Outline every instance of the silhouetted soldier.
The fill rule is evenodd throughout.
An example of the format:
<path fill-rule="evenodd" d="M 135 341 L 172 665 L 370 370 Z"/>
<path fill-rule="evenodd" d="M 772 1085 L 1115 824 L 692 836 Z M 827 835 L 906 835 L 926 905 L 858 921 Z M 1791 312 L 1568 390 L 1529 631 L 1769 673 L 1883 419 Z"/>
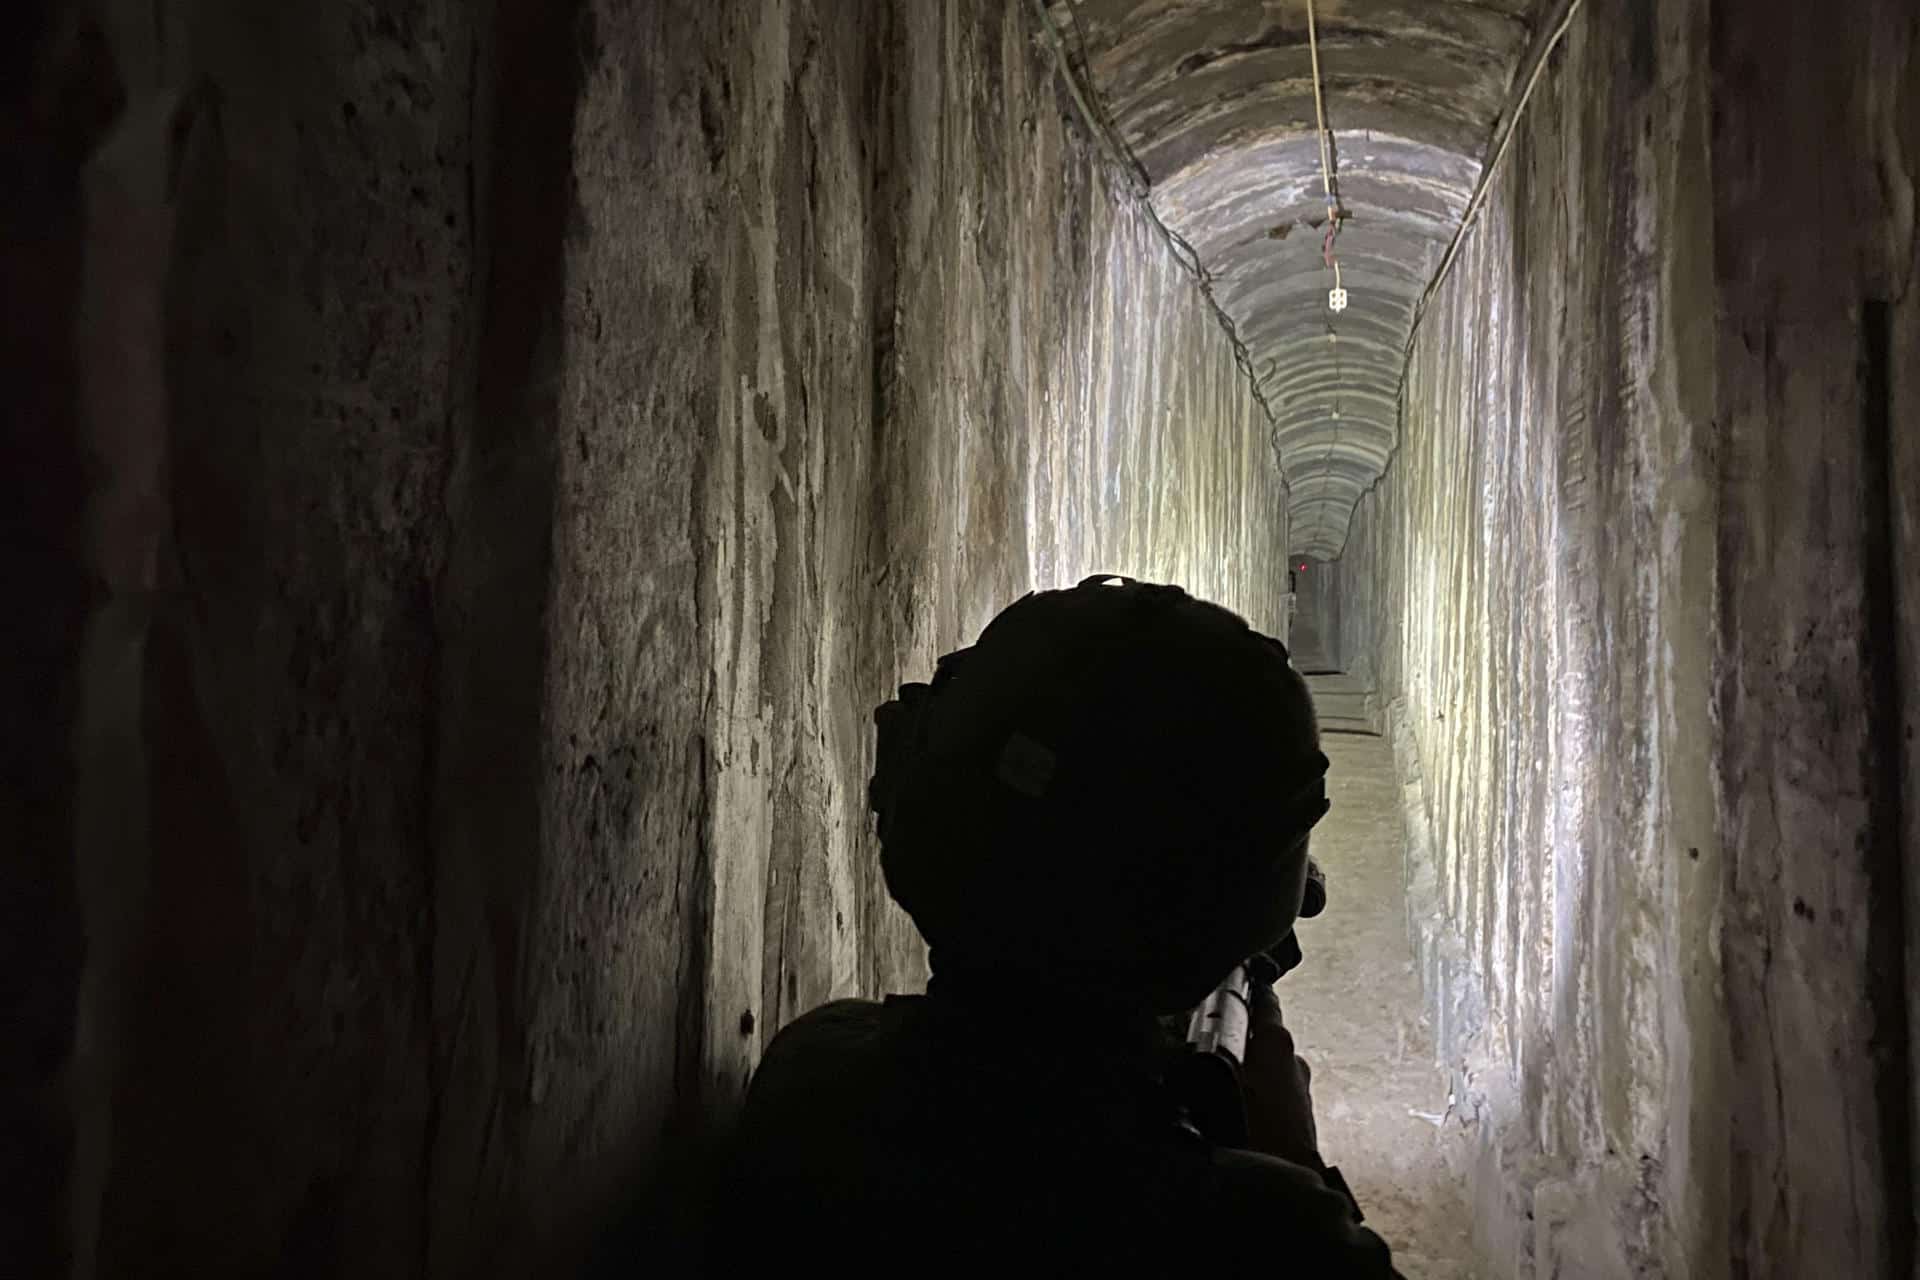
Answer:
<path fill-rule="evenodd" d="M 930 944 L 932 976 L 926 995 L 830 1002 L 777 1034 L 752 1082 L 738 1137 L 738 1171 L 721 1206 L 715 1270 L 779 1262 L 838 1274 L 1184 1272 L 1252 1266 L 1265 1275 L 1392 1277 L 1388 1251 L 1317 1154 L 1306 1076 L 1269 987 L 1253 984 L 1253 1034 L 1245 1056 L 1243 1146 L 1206 1137 L 1169 1071 L 1184 1050 L 1160 1019 L 1198 1006 L 1236 965 L 1289 935 L 1303 898 L 1309 830 L 1325 812 L 1324 770 L 1310 698 L 1281 645 L 1230 613 L 1171 587 L 1095 578 L 1072 590 L 1028 595 L 996 617 L 973 647 L 942 659 L 931 685 L 909 685 L 876 713 L 880 744 L 869 799 L 878 817 L 887 886 Z"/>

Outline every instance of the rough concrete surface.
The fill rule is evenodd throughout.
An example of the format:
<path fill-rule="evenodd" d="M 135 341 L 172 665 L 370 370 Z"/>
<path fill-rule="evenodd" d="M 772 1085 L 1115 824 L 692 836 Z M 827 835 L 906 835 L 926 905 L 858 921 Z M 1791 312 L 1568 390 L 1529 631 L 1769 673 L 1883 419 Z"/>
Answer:
<path fill-rule="evenodd" d="M 1903 974 L 1920 934 L 1901 900 L 1920 852 L 1901 816 L 1917 802 L 1909 783 L 1920 666 L 1896 633 L 1920 586 L 1920 567 L 1894 513 L 1920 493 L 1911 452 L 1894 443 L 1920 424 L 1919 369 L 1920 16 L 1910 3 L 1858 5 L 1841 39 L 1815 15 L 1781 4 L 1768 24 L 1718 24 L 1710 63 L 1716 85 L 1768 85 L 1740 114 L 1719 113 L 1714 131 L 1714 275 L 1723 325 L 1716 348 L 1722 494 L 1716 544 L 1721 591 L 1714 652 L 1720 816 L 1728 859 L 1723 950 L 1733 1073 L 1731 1201 L 1733 1265 L 1751 1275 L 1906 1275 L 1920 1264 L 1915 1252 L 1914 1059 Z M 1818 191 L 1815 216 L 1835 230 L 1809 246 L 1766 191 Z"/>
<path fill-rule="evenodd" d="M 1475 1275 L 1916 1278 L 1920 869 L 1914 636 L 1920 629 L 1919 15 L 1912 4 L 1585 0 L 1400 371 L 1407 325 L 1554 4 L 1503 0 L 1327 0 L 1317 5 L 1354 303 L 1328 342 L 1304 0 L 1084 0 L 1047 9 L 1173 227 L 1193 239 L 1280 421 L 1266 421 L 1209 309 L 1075 116 L 1029 0 L 364 0 L 264 7 L 227 0 L 27 0 L 0 45 L 5 420 L 0 844 L 0 950 L 4 1064 L 0 1254 L 28 1274 L 386 1276 L 556 1273 L 620 1196 L 722 1128 L 767 1038 L 823 998 L 913 987 L 924 956 L 882 888 L 863 803 L 872 706 L 1022 592 L 1102 570 L 1177 581 L 1297 640 L 1303 664 L 1344 668 L 1343 719 L 1386 724 L 1399 780 L 1410 954 L 1471 1177 Z M 1405 988 L 1329 948 L 1321 1058 L 1383 1098 L 1425 1093 L 1417 1045 L 1341 1019 L 1359 989 Z M 1458 1271 L 1453 1210 L 1394 1195 L 1442 1157 L 1384 1122 L 1342 1153 L 1431 1260 Z M 1352 816 L 1389 812 L 1374 763 Z M 1308 555 L 1306 589 L 1288 598 L 1285 551 Z M 1356 853 L 1353 874 L 1386 896 L 1387 870 Z"/>
<path fill-rule="evenodd" d="M 1477 1242 L 1490 1275 L 1905 1276 L 1912 1263 L 1908 1018 L 1896 975 L 1909 938 L 1901 917 L 1901 772 L 1916 672 L 1887 628 L 1913 592 L 1911 453 L 1897 472 L 1881 423 L 1911 419 L 1912 322 L 1914 14 L 1904 5 L 1863 5 L 1840 32 L 1787 4 L 1726 12 L 1679 0 L 1651 6 L 1587 3 L 1550 68 L 1462 257 L 1419 332 L 1405 393 L 1402 442 L 1382 482 L 1360 502 L 1339 564 L 1337 653 L 1389 698 L 1407 790 L 1412 921 L 1439 1044 L 1478 1119 Z M 1789 191 L 1820 192 L 1814 208 L 1795 207 Z"/>
<path fill-rule="evenodd" d="M 1685 243 L 1675 231 L 1706 217 L 1701 83 L 1684 74 L 1705 33 L 1690 22 L 1663 31 L 1609 19 L 1596 7 L 1577 24 L 1528 115 L 1485 213 L 1421 330 L 1407 384 L 1406 439 L 1383 485 L 1361 505 L 1341 563 L 1342 652 L 1377 679 L 1418 766 L 1431 838 L 1413 845 L 1432 865 L 1411 867 L 1417 944 L 1444 1052 L 1465 1071 L 1497 1072 L 1512 1084 L 1468 1080 L 1491 1144 L 1506 1125 L 1532 1136 L 1518 1157 L 1496 1144 L 1479 1188 L 1481 1245 L 1501 1274 L 1631 1274 L 1631 1267 L 1684 1271 L 1687 1206 L 1717 1188 L 1715 1110 L 1677 1100 L 1718 1097 L 1717 1010 L 1697 1005 L 1714 987 L 1702 953 L 1684 935 L 1712 918 L 1714 827 L 1707 773 L 1705 628 L 1662 647 L 1666 603 L 1704 599 L 1696 552 L 1712 541 L 1693 439 L 1707 424 L 1699 395 L 1711 382 L 1708 296 L 1664 288 L 1666 265 Z M 1703 713 L 1677 721 L 1661 712 L 1676 701 Z M 1564 1214 L 1601 1216 L 1596 1236 Z"/>
<path fill-rule="evenodd" d="M 87 933 L 86 974 L 45 1010 L 48 1075 L 70 1102 L 34 1184 L 53 1205 L 33 1241 L 79 1274 L 510 1274 L 554 1268 L 623 1183 L 725 1117 L 768 1036 L 824 997 L 912 986 L 924 961 L 905 919 L 884 900 L 863 804 L 872 706 L 1022 592 L 1102 569 L 1179 582 L 1280 627 L 1286 492 L 1261 415 L 1193 286 L 1073 129 L 1030 7 L 1017 3 L 351 4 L 244 13 L 219 2 L 99 3 L 56 16 L 37 55 L 52 72 L 87 50 L 125 97 L 104 144 L 64 142 L 86 169 L 85 280 L 52 289 L 80 311 L 94 576 L 104 584 L 78 657 L 74 803 L 45 811 L 77 847 L 79 896 L 40 937 Z"/>
<path fill-rule="evenodd" d="M 1322 259 L 1327 205 L 1317 138 L 1313 59 L 1305 0 L 1057 0 L 1052 7 L 1062 25 L 1084 40 L 1091 73 L 1118 127 L 1155 183 L 1159 211 L 1192 243 L 1215 277 L 1218 296 L 1246 341 L 1275 414 L 1292 488 L 1293 552 L 1336 556 L 1354 502 L 1381 472 L 1397 438 L 1395 401 L 1411 313 L 1460 218 L 1516 64 L 1528 44 L 1532 0 L 1319 0 L 1315 14 L 1325 115 L 1342 223 L 1335 249 L 1351 305 L 1335 316 L 1326 301 L 1336 277 Z"/>

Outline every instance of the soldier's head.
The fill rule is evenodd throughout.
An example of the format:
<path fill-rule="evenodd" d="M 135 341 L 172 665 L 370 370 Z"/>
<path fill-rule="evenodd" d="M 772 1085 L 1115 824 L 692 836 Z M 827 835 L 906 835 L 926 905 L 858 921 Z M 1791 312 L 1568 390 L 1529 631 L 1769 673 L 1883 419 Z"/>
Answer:
<path fill-rule="evenodd" d="M 1067 986 L 1164 1013 L 1191 1006 L 1240 959 L 1281 939 L 1300 910 L 1309 831 L 1326 810 L 1323 757 L 1308 691 L 1279 641 L 1255 632 L 1237 615 L 1171 587 L 1096 576 L 1069 590 L 1030 594 L 997 615 L 973 646 L 942 659 L 930 685 L 909 685 L 876 712 L 880 746 L 868 798 L 879 819 L 886 884 L 930 944 L 936 976 L 951 971 L 1003 982 Z"/>

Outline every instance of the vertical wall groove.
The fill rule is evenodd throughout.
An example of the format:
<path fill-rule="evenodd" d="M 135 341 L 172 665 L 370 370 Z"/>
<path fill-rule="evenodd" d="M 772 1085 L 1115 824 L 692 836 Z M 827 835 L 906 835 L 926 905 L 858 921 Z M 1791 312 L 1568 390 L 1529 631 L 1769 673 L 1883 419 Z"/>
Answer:
<path fill-rule="evenodd" d="M 1916 1266 L 1913 1203 L 1913 1114 L 1909 1091 L 1913 1064 L 1906 990 L 1905 951 L 1908 936 L 1906 867 L 1902 841 L 1906 827 L 1903 756 L 1910 749 L 1902 737 L 1911 690 L 1904 685 L 1898 663 L 1902 649 L 1898 628 L 1902 589 L 1897 567 L 1894 489 L 1899 482 L 1893 442 L 1893 308 L 1884 300 L 1868 298 L 1861 302 L 1860 396 L 1865 494 L 1863 564 L 1866 614 L 1860 635 L 1862 669 L 1868 674 L 1865 704 L 1870 721 L 1870 803 L 1871 847 L 1868 851 L 1868 973 L 1873 1020 L 1869 1043 L 1874 1066 L 1876 1099 L 1883 1131 L 1881 1173 L 1889 1206 L 1887 1275 L 1906 1278 Z"/>

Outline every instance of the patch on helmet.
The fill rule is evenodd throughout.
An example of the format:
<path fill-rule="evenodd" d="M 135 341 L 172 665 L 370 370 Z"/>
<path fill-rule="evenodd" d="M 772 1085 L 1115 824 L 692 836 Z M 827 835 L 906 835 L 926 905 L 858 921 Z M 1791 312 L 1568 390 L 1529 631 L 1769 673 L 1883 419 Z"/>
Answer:
<path fill-rule="evenodd" d="M 1008 738 L 999 755 L 996 774 L 1001 782 L 1021 794 L 1037 799 L 1045 795 L 1051 783 L 1057 762 L 1056 754 L 1049 748 L 1020 732 L 1015 732 Z"/>

